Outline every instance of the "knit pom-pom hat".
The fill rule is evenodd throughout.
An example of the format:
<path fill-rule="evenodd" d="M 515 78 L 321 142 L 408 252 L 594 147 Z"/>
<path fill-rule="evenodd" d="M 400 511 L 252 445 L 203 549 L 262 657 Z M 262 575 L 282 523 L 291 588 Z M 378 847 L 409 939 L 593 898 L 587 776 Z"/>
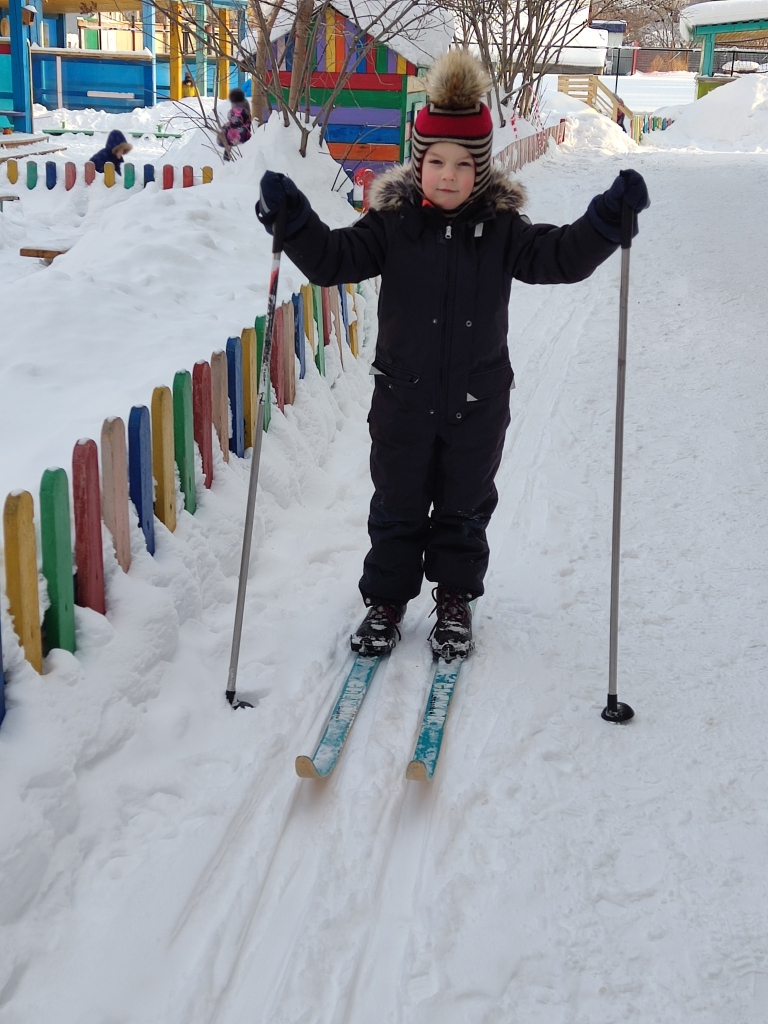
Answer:
<path fill-rule="evenodd" d="M 472 201 L 487 188 L 491 173 L 493 124 L 489 109 L 482 101 L 490 86 L 489 78 L 480 62 L 465 50 L 450 50 L 439 57 L 428 73 L 425 84 L 430 102 L 417 113 L 412 133 L 411 171 L 415 182 L 420 191 L 423 160 L 429 145 L 442 142 L 458 143 L 469 151 L 475 162 L 476 173 L 474 186 L 468 201 Z"/>

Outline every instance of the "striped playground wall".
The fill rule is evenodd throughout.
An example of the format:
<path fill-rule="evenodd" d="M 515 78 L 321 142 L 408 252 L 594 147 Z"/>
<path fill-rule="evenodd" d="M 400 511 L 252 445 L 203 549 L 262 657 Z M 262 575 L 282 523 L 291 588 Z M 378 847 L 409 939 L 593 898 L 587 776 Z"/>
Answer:
<path fill-rule="evenodd" d="M 130 520 L 132 506 L 148 552 L 154 556 L 156 524 L 161 522 L 172 533 L 176 528 L 176 481 L 178 477 L 185 512 L 195 514 L 198 504 L 194 470 L 196 449 L 201 458 L 204 490 L 211 487 L 214 477 L 213 445 L 218 445 L 225 461 L 253 446 L 266 317 L 260 315 L 252 325 L 192 369 L 177 372 L 171 386 L 155 387 L 149 405 L 134 405 L 127 418 L 109 417 L 103 424 L 99 445 L 87 437 L 75 443 L 70 474 L 63 468 L 47 469 L 42 476 L 37 507 L 30 491 L 13 491 L 5 500 L 3 518 L 5 578 L 11 620 L 26 661 L 42 674 L 44 656 L 55 648 L 76 651 L 74 608 L 76 604 L 106 615 L 108 608 L 104 579 L 102 523 L 109 529 L 117 562 L 124 573 L 131 570 Z M 296 381 L 304 378 L 308 359 L 312 359 L 325 376 L 325 345 L 338 344 L 343 368 L 347 356 L 357 357 L 359 349 L 356 291 L 352 285 L 324 288 L 306 284 L 276 311 L 264 430 L 268 430 L 273 404 L 281 410 L 295 401 Z M 39 613 L 37 522 L 39 529 L 42 569 L 49 605 L 42 620 Z M 0 640 L 0 723 L 5 715 L 3 655 Z"/>
<path fill-rule="evenodd" d="M 137 186 L 143 188 L 151 181 L 158 180 L 163 189 L 207 184 L 213 180 L 213 169 L 207 165 L 198 171 L 187 165 L 179 169 L 171 165 L 161 165 L 157 178 L 155 165 L 145 164 L 138 171 L 132 163 L 124 163 L 122 167 L 122 177 L 117 175 L 113 163 L 106 163 L 103 175 L 98 175 L 92 162 L 87 160 L 81 168 L 70 160 L 62 166 L 51 159 L 39 167 L 35 160 L 26 158 L 21 165 L 23 176 L 20 172 L 19 160 L 9 158 L 5 163 L 6 177 L 9 185 L 16 185 L 22 177 L 27 189 L 35 189 L 39 184 L 52 191 L 60 182 L 68 192 L 80 180 L 90 187 L 100 176 L 106 188 L 119 187 L 131 189 Z"/>

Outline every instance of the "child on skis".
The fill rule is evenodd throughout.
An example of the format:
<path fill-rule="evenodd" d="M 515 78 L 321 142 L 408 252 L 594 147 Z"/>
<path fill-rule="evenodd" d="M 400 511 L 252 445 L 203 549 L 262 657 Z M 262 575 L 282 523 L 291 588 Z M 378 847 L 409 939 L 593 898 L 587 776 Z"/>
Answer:
<path fill-rule="evenodd" d="M 649 202 L 643 178 L 635 171 L 622 171 L 607 192 L 593 199 L 585 215 L 569 225 L 532 224 L 521 212 L 525 191 L 492 164 L 492 119 L 482 97 L 490 86 L 483 68 L 468 52 L 453 50 L 438 59 L 426 80 L 430 103 L 418 113 L 413 127 L 411 165 L 391 168 L 374 182 L 369 212 L 352 226 L 330 231 L 288 177 L 268 171 L 262 178 L 257 214 L 270 233 L 281 208 L 286 210 L 285 253 L 315 284 L 327 286 L 381 276 L 374 388 L 370 414 L 372 497 L 368 527 L 371 542 L 359 586 L 368 613 L 350 640 L 354 652 L 379 654 L 395 647 L 407 602 L 419 594 L 424 576 L 435 584 L 437 622 L 429 638 L 435 657 L 464 658 L 474 649 L 470 602 L 481 595 L 490 554 L 485 532 L 498 499 L 494 483 L 510 418 L 509 393 L 515 382 L 508 354 L 508 311 L 512 278 L 535 285 L 583 281 L 618 248 L 622 203 L 639 213 Z"/>

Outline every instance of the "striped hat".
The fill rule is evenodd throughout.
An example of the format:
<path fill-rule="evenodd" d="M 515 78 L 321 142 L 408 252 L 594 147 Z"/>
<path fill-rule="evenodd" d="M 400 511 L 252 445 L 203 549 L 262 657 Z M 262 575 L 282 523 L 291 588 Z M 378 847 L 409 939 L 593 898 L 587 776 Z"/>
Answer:
<path fill-rule="evenodd" d="M 411 139 L 411 170 L 416 185 L 420 192 L 423 160 L 429 146 L 442 142 L 458 143 L 469 151 L 475 162 L 476 173 L 474 186 L 468 201 L 472 201 L 486 189 L 490 180 L 493 128 L 490 111 L 481 98 L 490 86 L 489 78 L 478 60 L 464 50 L 452 50 L 443 54 L 435 63 L 428 73 L 426 84 L 430 102 L 416 116 Z"/>

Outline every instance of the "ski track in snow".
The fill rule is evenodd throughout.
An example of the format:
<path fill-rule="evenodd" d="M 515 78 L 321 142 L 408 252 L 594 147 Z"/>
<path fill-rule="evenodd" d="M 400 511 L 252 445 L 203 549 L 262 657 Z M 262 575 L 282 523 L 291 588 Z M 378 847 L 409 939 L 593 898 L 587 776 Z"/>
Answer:
<path fill-rule="evenodd" d="M 768 163 L 755 157 L 641 151 L 622 158 L 578 152 L 526 169 L 533 220 L 570 220 L 629 163 L 646 174 L 653 200 L 632 253 L 626 435 L 619 693 L 638 714 L 621 729 L 600 720 L 607 683 L 608 617 L 619 260 L 616 256 L 587 282 L 566 288 L 513 287 L 510 343 L 518 382 L 491 534 L 493 562 L 476 621 L 478 650 L 460 675 L 435 781 L 426 786 L 404 780 L 429 685 L 428 588 L 408 611 L 402 645 L 378 670 L 334 775 L 319 783 L 295 779 L 292 759 L 313 749 L 348 662 L 345 638 L 360 613 L 356 592 L 369 494 L 365 406 L 368 384 L 361 371 L 339 377 L 322 413 L 309 408 L 322 382 L 295 413 L 305 429 L 314 416 L 348 420 L 313 470 L 284 483 L 283 515 L 265 511 L 257 531 L 241 661 L 243 694 L 259 706 L 233 715 L 221 700 L 235 591 L 232 576 L 212 581 L 147 696 L 134 733 L 77 769 L 78 806 L 38 898 L 6 935 L 15 944 L 16 966 L 0 998 L 1 1024 L 56 1018 L 57 1024 L 503 1024 L 614 1024 L 619 1021 L 763 1024 L 768 1014 L 765 740 L 754 724 L 766 671 L 764 512 L 767 494 L 764 325 L 768 304 L 748 257 L 764 262 L 753 219 L 768 185 Z M 300 446 L 290 415 L 275 423 L 282 444 Z M 281 468 L 266 458 L 267 481 Z"/>

